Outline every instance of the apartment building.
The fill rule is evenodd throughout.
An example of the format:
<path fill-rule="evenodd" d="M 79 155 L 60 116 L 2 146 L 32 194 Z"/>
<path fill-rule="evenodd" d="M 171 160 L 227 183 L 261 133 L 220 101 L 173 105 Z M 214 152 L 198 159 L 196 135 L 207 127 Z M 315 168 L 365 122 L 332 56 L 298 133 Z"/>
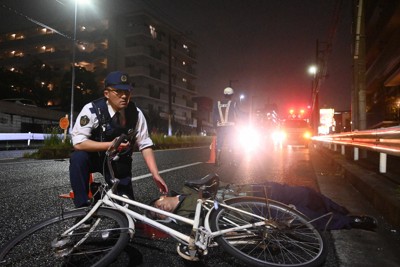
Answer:
<path fill-rule="evenodd" d="M 369 0 L 363 1 L 355 0 L 354 13 L 354 18 L 360 17 L 359 8 L 361 7 L 363 11 L 361 18 L 363 23 L 365 23 L 365 31 L 358 36 L 355 27 L 355 41 L 365 38 L 365 58 L 361 53 L 359 59 L 365 62 L 365 85 L 362 84 L 363 79 L 358 77 L 356 80 L 355 87 L 365 86 L 366 104 L 366 124 L 367 128 L 373 128 L 396 125 L 400 125 L 400 18 L 400 2 L 396 0 Z M 358 48 L 358 41 L 353 47 Z M 358 25 L 355 22 L 354 26 Z M 356 100 L 358 95 L 355 95 Z M 356 102 L 355 108 L 358 103 Z"/>
<path fill-rule="evenodd" d="M 196 43 L 191 37 L 145 9 L 132 11 L 127 7 L 123 13 L 114 14 L 110 12 L 108 16 L 91 17 L 86 19 L 79 19 L 76 26 L 75 59 L 75 66 L 83 67 L 94 73 L 101 88 L 104 77 L 109 71 L 118 70 L 126 71 L 131 76 L 135 89 L 132 99 L 140 107 L 148 118 L 149 124 L 162 132 L 166 132 L 167 122 L 171 118 L 173 129 L 189 130 L 197 126 L 197 105 L 194 100 L 197 95 L 196 84 Z M 72 64 L 73 40 L 69 37 L 73 36 L 75 27 L 73 21 L 66 21 L 53 26 L 56 31 L 45 27 L 37 26 L 0 34 L 0 66 L 6 69 L 17 72 L 27 65 L 33 57 L 40 59 L 46 64 L 50 65 L 52 69 L 61 74 L 70 70 Z M 45 84 L 48 90 L 52 90 L 55 84 Z M 49 105 L 57 104 L 50 101 Z M 65 92 L 70 95 L 70 90 Z"/>

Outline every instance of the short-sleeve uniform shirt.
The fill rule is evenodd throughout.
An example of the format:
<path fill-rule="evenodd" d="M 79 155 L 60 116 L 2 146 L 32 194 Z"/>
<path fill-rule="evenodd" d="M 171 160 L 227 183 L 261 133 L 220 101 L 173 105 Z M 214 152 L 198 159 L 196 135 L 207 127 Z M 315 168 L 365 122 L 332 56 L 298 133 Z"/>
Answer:
<path fill-rule="evenodd" d="M 93 130 L 99 127 L 99 121 L 95 113 L 92 112 L 93 108 L 92 103 L 87 103 L 82 109 L 78 116 L 75 124 L 71 133 L 72 137 L 72 141 L 73 145 L 78 144 L 90 139 Z M 141 110 L 137 107 L 138 115 L 138 120 L 136 126 L 136 142 L 138 146 L 139 150 L 144 150 L 143 149 L 154 145 L 148 133 L 148 129 L 146 120 Z M 107 100 L 108 111 L 111 117 L 114 117 L 115 112 Z M 123 118 L 125 110 L 119 112 Z"/>

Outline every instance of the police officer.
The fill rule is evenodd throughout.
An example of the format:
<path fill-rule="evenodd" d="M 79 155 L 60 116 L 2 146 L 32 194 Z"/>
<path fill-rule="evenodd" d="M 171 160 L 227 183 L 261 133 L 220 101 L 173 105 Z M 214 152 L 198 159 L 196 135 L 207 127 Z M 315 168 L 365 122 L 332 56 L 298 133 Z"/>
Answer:
<path fill-rule="evenodd" d="M 223 146 L 226 140 L 231 147 L 229 148 L 233 149 L 232 145 L 233 141 L 232 139 L 235 130 L 235 126 L 238 114 L 237 105 L 236 101 L 233 100 L 234 90 L 230 87 L 226 87 L 224 90 L 224 100 L 219 101 L 214 105 L 213 116 L 213 122 L 217 137 L 216 142 L 216 160 L 215 165 L 218 166 L 221 164 L 221 152 Z"/>
<path fill-rule="evenodd" d="M 70 163 L 70 180 L 72 189 L 74 193 L 74 203 L 76 207 L 88 206 L 89 177 L 91 173 L 97 172 L 104 173 L 106 182 L 110 184 L 110 172 L 107 165 L 104 161 L 106 151 L 114 139 L 123 133 L 128 134 L 132 137 L 129 141 L 122 143 L 119 149 L 123 150 L 119 160 L 113 163 L 113 168 L 116 177 L 121 179 L 117 189 L 119 195 L 125 195 L 132 199 L 134 198 L 131 179 L 132 175 L 131 171 L 132 167 L 132 146 L 136 143 L 143 156 L 157 186 L 158 186 L 161 193 L 167 193 L 168 189 L 167 185 L 159 174 L 152 148 L 153 143 L 149 136 L 146 120 L 142 112 L 130 99 L 133 87 L 130 85 L 128 75 L 120 71 L 115 71 L 108 74 L 105 80 L 104 97 L 87 104 L 83 108 L 78 116 L 72 131 L 72 140 L 75 151 L 71 154 Z"/>

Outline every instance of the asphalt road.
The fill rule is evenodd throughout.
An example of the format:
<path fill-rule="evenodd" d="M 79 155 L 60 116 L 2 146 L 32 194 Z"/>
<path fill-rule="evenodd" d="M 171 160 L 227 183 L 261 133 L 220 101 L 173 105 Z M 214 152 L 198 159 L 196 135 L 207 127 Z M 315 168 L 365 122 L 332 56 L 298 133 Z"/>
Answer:
<path fill-rule="evenodd" d="M 328 258 L 324 266 L 400 266 L 398 247 L 398 233 L 379 216 L 361 197 L 356 195 L 341 178 L 339 171 L 315 151 L 303 148 L 276 150 L 268 148 L 249 155 L 242 154 L 238 159 L 238 166 L 234 167 L 226 163 L 219 167 L 205 163 L 209 157 L 209 148 L 197 148 L 180 150 L 156 151 L 156 156 L 160 172 L 171 190 L 179 191 L 185 180 L 199 178 L 213 172 L 218 173 L 222 181 L 241 184 L 261 182 L 267 180 L 297 185 L 305 185 L 321 191 L 355 212 L 371 213 L 379 218 L 382 228 L 377 233 L 354 229 L 326 232 L 329 242 L 329 251 Z M 0 207 L 0 247 L 19 232 L 44 219 L 56 214 L 62 208 L 72 208 L 72 201 L 58 198 L 60 194 L 69 192 L 70 188 L 68 174 L 68 160 L 34 160 L 6 157 L 2 157 L 0 152 L 0 179 L 2 187 Z M 188 262 L 180 258 L 176 252 L 176 241 L 170 238 L 155 240 L 139 233 L 121 256 L 129 259 L 129 266 L 242 266 L 242 264 L 223 252 L 218 248 L 211 250 L 210 254 L 197 263 Z M 133 170 L 135 195 L 138 200 L 147 202 L 159 195 L 151 178 L 147 177 L 148 171 L 140 154 L 135 154 Z M 95 179 L 102 179 L 97 174 Z M 384 261 L 376 261 L 380 258 Z"/>

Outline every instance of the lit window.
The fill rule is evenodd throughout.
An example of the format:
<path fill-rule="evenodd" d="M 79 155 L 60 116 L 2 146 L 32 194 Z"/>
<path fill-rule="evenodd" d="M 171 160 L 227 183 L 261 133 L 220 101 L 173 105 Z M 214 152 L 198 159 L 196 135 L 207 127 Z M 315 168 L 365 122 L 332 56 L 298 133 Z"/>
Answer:
<path fill-rule="evenodd" d="M 151 25 L 149 25 L 150 33 L 153 39 L 157 38 L 157 33 L 155 27 Z"/>

